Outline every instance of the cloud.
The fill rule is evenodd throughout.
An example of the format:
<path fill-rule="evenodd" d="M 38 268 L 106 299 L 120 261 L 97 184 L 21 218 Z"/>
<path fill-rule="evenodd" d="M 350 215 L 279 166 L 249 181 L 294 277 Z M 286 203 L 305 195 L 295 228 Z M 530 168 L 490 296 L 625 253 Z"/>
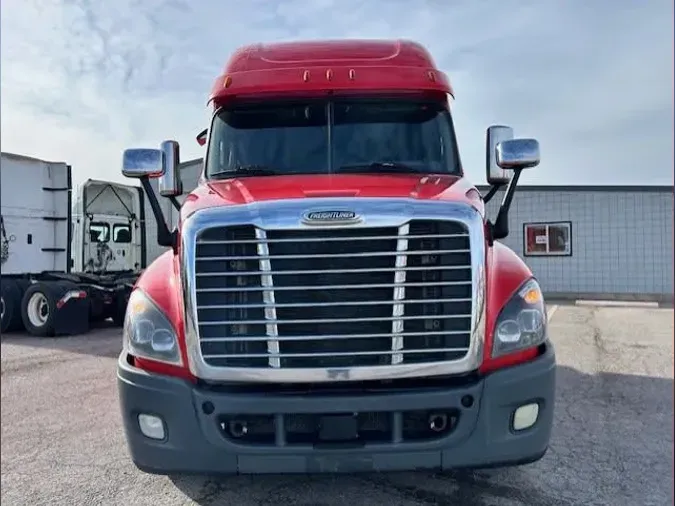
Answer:
<path fill-rule="evenodd" d="M 312 0 L 222 2 L 215 0 L 118 0 L 111 2 L 88 0 L 3 0 L 1 24 L 2 150 L 72 163 L 77 182 L 89 177 L 118 180 L 122 149 L 133 146 L 153 146 L 169 137 L 181 142 L 183 159 L 201 156 L 203 150 L 193 141 L 196 133 L 207 126 L 209 114 L 205 104 L 212 82 L 235 47 L 251 42 L 327 38 L 411 38 L 424 44 L 451 79 L 457 96 L 453 109 L 465 169 L 476 184 L 484 182 L 484 129 L 491 123 L 511 124 L 519 135 L 539 137 L 542 148 L 542 165 L 522 178 L 525 184 L 673 184 L 673 4 L 669 0 L 597 2 L 471 1 L 451 2 L 394 0 Z"/>

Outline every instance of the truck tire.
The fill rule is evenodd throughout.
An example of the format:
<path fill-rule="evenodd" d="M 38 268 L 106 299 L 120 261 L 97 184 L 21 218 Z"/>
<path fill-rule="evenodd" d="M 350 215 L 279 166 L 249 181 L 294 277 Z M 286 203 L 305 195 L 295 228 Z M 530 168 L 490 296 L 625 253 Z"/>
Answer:
<path fill-rule="evenodd" d="M 61 294 L 65 289 L 58 283 L 36 282 L 31 285 L 26 291 L 21 302 L 21 315 L 25 328 L 31 335 L 41 337 L 54 336 L 54 317 L 56 310 L 56 304 Z"/>
<path fill-rule="evenodd" d="M 117 293 L 113 308 L 111 312 L 112 322 L 113 320 L 114 325 L 120 327 L 124 325 L 124 320 L 127 306 L 130 294 L 130 290 L 122 290 Z"/>
<path fill-rule="evenodd" d="M 19 278 L 21 279 L 16 279 L 15 282 L 20 292 L 20 295 L 19 304 L 25 292 L 31 284 L 31 281 L 28 279 Z"/>
<path fill-rule="evenodd" d="M 0 332 L 3 333 L 21 330 L 22 326 L 21 311 L 21 289 L 15 280 L 8 279 L 0 280 Z"/>

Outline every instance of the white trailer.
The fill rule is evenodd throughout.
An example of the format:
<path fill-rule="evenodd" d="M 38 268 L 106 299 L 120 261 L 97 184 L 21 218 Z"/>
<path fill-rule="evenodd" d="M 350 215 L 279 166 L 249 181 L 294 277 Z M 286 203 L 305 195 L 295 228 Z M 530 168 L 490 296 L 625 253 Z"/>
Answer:
<path fill-rule="evenodd" d="M 85 332 L 93 321 L 111 318 L 118 324 L 122 323 L 129 292 L 142 269 L 168 248 L 157 245 L 157 224 L 149 203 L 140 187 L 90 179 L 79 186 L 72 206 L 71 167 L 64 162 L 49 162 L 25 156 L 2 152 L 0 168 L 2 263 L 0 281 L 1 289 L 0 306 L 2 313 L 0 332 L 25 329 L 31 334 L 41 336 L 80 333 Z M 186 191 L 194 189 L 201 174 L 201 159 L 182 164 Z M 161 205 L 173 228 L 177 222 L 177 212 L 168 199 L 161 199 Z"/>
<path fill-rule="evenodd" d="M 87 332 L 91 321 L 111 317 L 116 323 L 121 324 L 129 293 L 139 273 L 125 268 L 99 269 L 100 265 L 88 262 L 89 269 L 83 268 L 95 252 L 83 231 L 87 220 L 97 220 L 97 214 L 82 215 L 79 224 L 72 219 L 72 190 L 71 167 L 63 162 L 50 162 L 30 157 L 3 152 L 0 159 L 1 219 L 2 260 L 0 277 L 1 293 L 0 303 L 2 332 L 25 329 L 36 337 Z M 97 185 L 83 186 L 79 195 L 88 195 Z"/>

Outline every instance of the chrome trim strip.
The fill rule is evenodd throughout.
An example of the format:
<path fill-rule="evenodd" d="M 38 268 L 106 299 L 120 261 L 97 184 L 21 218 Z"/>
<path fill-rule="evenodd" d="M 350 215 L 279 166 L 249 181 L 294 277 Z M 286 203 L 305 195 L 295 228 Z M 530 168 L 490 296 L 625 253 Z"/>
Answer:
<path fill-rule="evenodd" d="M 260 257 L 259 261 L 261 282 L 262 287 L 266 288 L 263 292 L 264 312 L 265 320 L 270 321 L 266 324 L 266 333 L 268 337 L 267 346 L 269 356 L 269 365 L 273 368 L 280 368 L 280 358 L 273 355 L 278 355 L 280 351 L 278 336 L 278 332 L 275 299 L 273 281 L 273 276 L 270 274 L 271 270 L 271 262 L 269 259 L 269 247 L 267 242 L 260 242 L 257 245 L 257 250 Z M 262 241 L 266 241 L 266 231 L 256 227 L 255 231 L 256 237 Z"/>
<path fill-rule="evenodd" d="M 229 368 L 209 366 L 202 357 L 197 324 L 195 278 L 196 241 L 200 232 L 207 228 L 232 225 L 252 225 L 263 230 L 316 229 L 302 224 L 302 214 L 326 203 L 326 199 L 314 198 L 265 201 L 241 205 L 206 208 L 195 212 L 183 221 L 181 231 L 180 260 L 185 311 L 185 334 L 190 371 L 197 377 L 208 382 L 228 381 L 280 383 L 360 381 L 399 378 L 423 377 L 463 373 L 477 369 L 482 361 L 485 335 L 484 273 L 485 257 L 484 223 L 478 211 L 468 205 L 454 202 L 428 201 L 400 198 L 332 198 L 330 203 L 333 208 L 345 207 L 368 219 L 349 227 L 401 227 L 413 219 L 452 220 L 462 222 L 469 230 L 472 277 L 471 343 L 468 353 L 460 360 L 370 367 L 330 368 Z"/>
<path fill-rule="evenodd" d="M 405 300 L 405 291 L 406 271 L 404 269 L 407 265 L 408 236 L 410 227 L 408 223 L 398 228 L 397 253 L 403 253 L 396 256 L 395 267 L 394 283 L 403 286 L 396 286 L 394 289 L 392 314 L 395 319 L 392 322 L 392 340 L 391 349 L 395 352 L 403 349 L 404 345 L 404 338 L 400 335 L 404 329 L 404 321 L 403 319 L 405 304 L 396 302 Z M 403 362 L 403 354 L 399 353 L 393 353 L 391 359 L 391 364 L 395 365 Z"/>

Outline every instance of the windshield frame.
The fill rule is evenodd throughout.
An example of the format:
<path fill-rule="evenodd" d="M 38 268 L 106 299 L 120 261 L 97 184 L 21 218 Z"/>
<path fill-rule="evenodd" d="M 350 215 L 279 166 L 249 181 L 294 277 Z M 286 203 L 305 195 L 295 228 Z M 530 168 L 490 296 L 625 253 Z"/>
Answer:
<path fill-rule="evenodd" d="M 301 173 L 289 172 L 274 175 L 305 175 L 309 176 L 326 175 L 335 175 L 333 139 L 334 117 L 335 106 L 344 103 L 356 103 L 360 102 L 369 103 L 400 101 L 400 102 L 424 104 L 438 108 L 440 116 L 447 126 L 449 141 L 447 159 L 452 160 L 454 166 L 443 172 L 410 171 L 411 174 L 435 175 L 448 175 L 458 177 L 464 177 L 463 165 L 460 157 L 456 132 L 452 115 L 447 102 L 436 97 L 432 97 L 416 95 L 381 95 L 358 95 L 310 96 L 296 96 L 292 98 L 273 98 L 239 100 L 217 108 L 212 114 L 204 159 L 203 178 L 208 181 L 218 181 L 224 179 L 220 177 L 213 177 L 210 160 L 212 147 L 214 148 L 215 139 L 213 135 L 215 122 L 219 120 L 219 115 L 223 112 L 229 110 L 250 107 L 278 106 L 298 104 L 323 103 L 326 108 L 327 164 L 327 169 L 309 173 L 305 172 Z M 256 174 L 250 175 L 242 173 L 232 175 L 232 178 L 247 177 L 273 177 L 269 175 L 260 176 Z M 364 168 L 363 174 L 375 175 L 388 173 Z"/>

